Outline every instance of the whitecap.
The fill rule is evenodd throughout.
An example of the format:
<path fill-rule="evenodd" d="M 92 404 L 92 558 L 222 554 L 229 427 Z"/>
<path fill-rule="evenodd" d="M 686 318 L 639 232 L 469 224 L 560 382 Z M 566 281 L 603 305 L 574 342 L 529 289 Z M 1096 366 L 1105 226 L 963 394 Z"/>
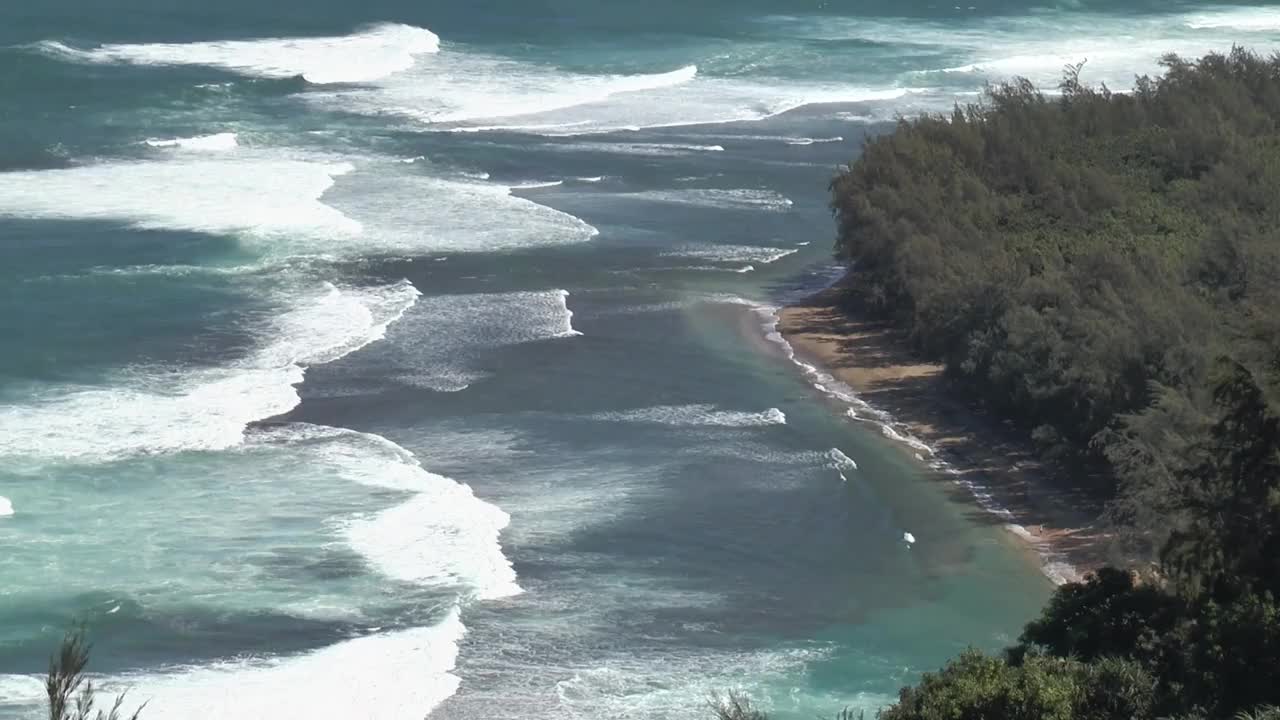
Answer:
<path fill-rule="evenodd" d="M 598 231 L 580 219 L 513 194 L 511 186 L 417 175 L 400 163 L 326 156 L 280 150 L 228 153 L 176 153 L 164 160 L 107 163 L 67 169 L 0 173 L 0 217 L 120 221 L 144 229 L 170 229 L 233 235 L 268 257 L 367 255 L 372 252 L 401 253 L 490 251 L 529 246 L 586 242 Z"/>
<path fill-rule="evenodd" d="M 114 458 L 140 452 L 223 449 L 241 444 L 247 423 L 285 413 L 300 402 L 295 386 L 302 381 L 306 366 L 333 361 L 382 338 L 387 328 L 416 301 L 418 291 L 407 282 L 372 288 L 340 288 L 330 285 L 316 293 L 300 295 L 262 331 L 263 345 L 234 366 L 184 373 L 158 368 L 133 368 L 119 377 L 115 387 L 78 386 L 49 388 L 24 405 L 12 404 L 0 408 L 0 456 L 59 458 Z"/>
<path fill-rule="evenodd" d="M 698 245 L 675 248 L 663 252 L 662 256 L 686 257 L 717 262 L 732 263 L 746 262 L 751 263 L 769 264 L 797 252 L 794 248 L 787 249 L 771 247 L 736 245 Z"/>
<path fill-rule="evenodd" d="M 759 427 L 786 424 L 786 415 L 780 410 L 774 407 L 761 412 L 725 410 L 709 404 L 690 404 L 674 406 L 657 406 L 621 411 L 599 413 L 588 416 L 592 420 L 604 422 L 637 422 L 682 427 L 691 426 L 748 427 Z"/>
<path fill-rule="evenodd" d="M 224 720 L 228 718 L 275 718 L 281 720 L 313 720 L 320 717 L 357 718 L 394 718 L 423 717 L 456 692 L 461 681 L 454 673 L 459 643 L 466 632 L 455 607 L 438 625 L 369 635 L 299 655 L 234 660 L 152 674 L 109 677 L 96 686 L 104 696 L 128 690 L 122 713 L 126 716 L 146 704 L 142 716 L 159 720 Z"/>
<path fill-rule="evenodd" d="M 512 190 L 518 190 L 541 189 L 545 188 L 558 187 L 564 185 L 562 180 L 554 181 L 534 181 L 510 186 Z"/>
<path fill-rule="evenodd" d="M 44 685 L 45 676 L 39 675 L 0 674 L 0 707 L 4 707 L 6 703 L 17 705 L 33 705 L 44 702 L 47 697 Z"/>
<path fill-rule="evenodd" d="M 399 24 L 381 24 L 353 34 L 329 37 L 275 38 L 179 43 L 108 44 L 89 49 L 78 49 L 56 41 L 46 41 L 36 44 L 37 49 L 54 56 L 74 61 L 100 64 L 169 65 L 198 65 L 220 68 L 251 76 L 270 78 L 302 77 L 312 83 L 349 83 L 376 80 L 410 68 L 418 56 L 438 52 L 440 39 L 428 29 Z"/>
<path fill-rule="evenodd" d="M 582 334 L 573 327 L 573 313 L 568 306 L 568 292 L 563 290 L 447 295 L 424 297 L 389 331 L 385 340 L 362 355 L 361 365 L 382 377 L 414 386 L 449 392 L 462 391 L 488 374 L 481 368 L 484 358 L 500 348 L 524 343 L 569 338 Z"/>
<path fill-rule="evenodd" d="M 14 515 L 14 509 L 11 501 L 6 497 L 0 495 L 0 517 L 6 517 Z"/>
<path fill-rule="evenodd" d="M 1192 14 L 1185 19 L 1184 24 L 1189 28 L 1199 30 L 1207 29 L 1252 32 L 1273 32 L 1280 31 L 1280 8 L 1270 7 L 1258 7 L 1256 8 L 1229 8 Z"/>
<path fill-rule="evenodd" d="M 789 210 L 794 205 L 790 199 L 772 190 L 750 189 L 687 189 L 685 190 L 662 190 L 621 193 L 614 195 L 619 198 L 727 210 L 748 210 L 782 212 Z"/>
<path fill-rule="evenodd" d="M 546 145 L 559 151 L 601 152 L 615 154 L 646 156 L 667 156 L 701 152 L 724 152 L 725 148 L 720 145 L 706 145 L 683 143 L 633 143 L 611 142 L 593 142 L 589 143 L 559 143 Z"/>
<path fill-rule="evenodd" d="M 217 152 L 233 150 L 239 146 L 237 133 L 225 132 L 214 134 L 182 138 L 162 139 L 151 138 L 144 141 L 146 145 L 157 148 L 170 148 L 184 150 L 207 152 Z"/>
<path fill-rule="evenodd" d="M 729 122 L 745 122 L 765 119 L 807 105 L 821 103 L 884 102 L 901 98 L 912 92 L 902 88 L 866 88 L 835 84 L 826 85 L 776 84 L 742 79 L 692 77 L 649 90 L 630 89 L 599 98 L 567 99 L 549 103 L 560 105 L 552 109 L 505 115 L 487 114 L 477 118 L 443 120 L 414 107 L 414 103 L 370 93 L 365 99 L 369 106 L 366 112 L 375 112 L 375 108 L 431 123 L 431 129 L 454 131 L 512 131 L 559 137 Z M 510 95 L 528 91 L 524 88 L 575 82 L 589 85 L 591 80 L 559 76 L 559 71 L 538 68 L 534 72 L 548 77 L 529 80 L 522 89 L 502 87 L 512 79 L 484 79 L 480 82 L 493 84 L 494 97 L 486 101 L 499 106 L 511 102 Z M 661 148 L 632 143 L 628 149 L 616 148 L 622 152 L 658 154 L 693 152 L 719 152 L 711 146 Z M 418 99 L 417 104 L 431 104 L 428 100 Z"/>
<path fill-rule="evenodd" d="M 834 137 L 814 138 L 806 137 L 786 138 L 783 140 L 786 144 L 804 146 L 816 144 L 843 142 L 844 138 L 841 136 Z"/>
<path fill-rule="evenodd" d="M 854 460 L 837 448 L 833 448 L 828 451 L 827 455 L 831 467 L 842 471 L 847 470 L 858 470 L 858 465 Z"/>
<path fill-rule="evenodd" d="M 770 715 L 805 716 L 809 707 L 846 707 L 866 710 L 868 715 L 894 701 L 892 696 L 859 692 L 836 697 L 797 688 L 788 679 L 801 675 L 831 656 L 834 648 L 821 643 L 803 648 L 744 651 L 726 650 L 713 643 L 693 652 L 631 654 L 611 653 L 588 664 L 578 661 L 555 684 L 555 696 L 559 706 L 546 715 L 580 718 L 678 718 L 690 716 L 689 708 L 705 706 L 710 696 L 734 688 L 750 697 L 754 706 Z"/>
<path fill-rule="evenodd" d="M 758 120 L 812 103 L 882 101 L 903 97 L 908 89 L 855 87 L 839 83 L 815 84 L 761 82 L 737 78 L 703 77 L 693 65 L 653 73 L 624 75 L 575 73 L 553 66 L 521 61 L 455 46 L 434 54 L 418 56 L 410 69 L 363 86 L 307 93 L 305 99 L 329 107 L 379 116 L 395 115 L 424 124 L 431 129 L 450 132 L 516 131 L 551 136 L 567 136 L 719 122 Z M 637 153 L 655 150 L 635 145 Z M 662 152 L 680 151 L 669 147 Z"/>
<path fill-rule="evenodd" d="M 323 200 L 364 228 L 357 244 L 341 238 L 329 244 L 336 245 L 335 251 L 368 253 L 372 249 L 402 253 L 490 252 L 530 247 L 583 243 L 597 236 L 598 230 L 576 216 L 545 206 L 513 192 L 531 188 L 458 178 L 431 177 L 409 173 L 402 165 L 391 166 L 371 163 L 342 178 Z M 319 240 L 308 240 L 299 250 L 322 246 Z"/>
<path fill-rule="evenodd" d="M 716 135 L 698 135 L 699 138 L 711 138 L 723 140 L 742 142 L 746 141 L 780 143 L 790 145 L 808 145 L 822 143 L 842 142 L 844 138 L 839 136 L 833 137 L 801 137 L 782 135 L 736 134 L 720 134 Z"/>
<path fill-rule="evenodd" d="M 411 71 L 387 79 L 373 87 L 344 90 L 326 94 L 311 94 L 312 101 L 329 102 L 372 114 L 390 113 L 446 127 L 441 129 L 475 131 L 507 128 L 504 124 L 490 124 L 487 120 L 535 115 L 611 99 L 621 94 L 637 94 L 690 82 L 697 74 L 696 66 L 688 66 L 667 72 L 635 75 L 579 75 L 480 53 L 444 52 L 421 60 Z M 533 131 L 564 128 L 567 123 L 555 122 L 542 129 L 535 120 L 522 129 Z"/>
<path fill-rule="evenodd" d="M 478 599 L 496 599 L 521 593 L 512 565 L 503 554 L 498 536 L 511 519 L 502 509 L 476 498 L 470 487 L 424 469 L 412 453 L 381 436 L 313 425 L 294 424 L 264 432 L 258 442 L 307 443 L 311 464 L 336 470 L 344 478 L 365 485 L 414 493 L 410 499 L 389 509 L 345 521 L 342 533 L 349 546 L 366 558 L 379 572 L 394 579 L 428 586 L 466 584 Z"/>
<path fill-rule="evenodd" d="M 744 274 L 755 271 L 755 267 L 750 264 L 740 266 L 700 265 L 658 266 L 610 272 L 616 274 L 633 274 L 639 272 L 724 272 Z"/>
<path fill-rule="evenodd" d="M 169 160 L 105 163 L 74 168 L 0 173 L 0 216 L 44 219 L 125 221 L 143 229 L 170 229 L 214 233 L 246 233 L 276 239 L 301 233 L 310 237 L 347 237 L 361 233 L 361 225 L 319 200 L 339 176 L 355 169 L 350 163 L 292 159 L 279 154 L 255 156 L 232 155 L 225 157 L 183 156 Z"/>

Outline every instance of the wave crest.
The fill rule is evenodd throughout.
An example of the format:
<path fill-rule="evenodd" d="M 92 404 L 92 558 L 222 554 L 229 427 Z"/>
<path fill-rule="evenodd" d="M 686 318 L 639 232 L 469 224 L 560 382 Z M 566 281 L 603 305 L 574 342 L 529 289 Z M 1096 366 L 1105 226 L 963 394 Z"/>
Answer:
<path fill-rule="evenodd" d="M 382 338 L 388 327 L 416 302 L 419 292 L 406 281 L 387 287 L 357 289 L 329 286 L 318 295 L 299 297 L 279 316 L 267 332 L 273 338 L 237 365 L 185 374 L 157 368 L 135 368 L 124 376 L 117 387 L 65 387 L 25 405 L 9 405 L 0 410 L 0 456 L 57 459 L 109 459 L 140 453 L 225 449 L 241 444 L 247 424 L 287 412 L 300 402 L 295 386 L 302 381 L 306 366 L 333 361 Z"/>
<path fill-rule="evenodd" d="M 144 141 L 146 145 L 157 148 L 173 148 L 183 150 L 210 152 L 226 151 L 235 149 L 239 146 L 237 134 L 230 132 L 221 133 L 183 138 L 163 139 L 150 138 Z"/>
<path fill-rule="evenodd" d="M 34 45 L 38 51 L 65 60 L 97 64 L 121 64 L 170 66 L 195 65 L 219 68 L 251 76 L 270 78 L 302 77 L 309 82 L 319 84 L 360 82 L 376 80 L 408 69 L 419 55 L 439 52 L 439 37 L 426 28 L 387 23 L 344 36 L 213 41 L 184 43 L 108 44 L 89 49 L 79 49 L 57 41 L 44 41 Z"/>
<path fill-rule="evenodd" d="M 775 407 L 762 412 L 722 410 L 711 404 L 691 404 L 675 406 L 657 406 L 624 411 L 599 413 L 588 416 L 593 420 L 609 422 L 637 422 L 682 427 L 688 426 L 751 427 L 782 425 L 786 423 L 786 415 Z"/>

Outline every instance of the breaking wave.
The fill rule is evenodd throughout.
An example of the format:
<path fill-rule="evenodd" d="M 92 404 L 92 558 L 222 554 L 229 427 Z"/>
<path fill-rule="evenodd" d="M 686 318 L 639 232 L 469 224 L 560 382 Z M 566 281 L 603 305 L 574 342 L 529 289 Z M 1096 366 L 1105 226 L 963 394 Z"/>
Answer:
<path fill-rule="evenodd" d="M 625 411 L 591 414 L 590 419 L 605 422 L 635 422 L 657 424 L 678 427 L 692 426 L 747 427 L 759 427 L 786 424 L 786 415 L 775 407 L 762 412 L 733 411 L 720 409 L 713 405 L 703 404 L 674 406 L 657 406 Z"/>
<path fill-rule="evenodd" d="M 256 77 L 285 78 L 300 76 L 312 83 L 322 84 L 373 81 L 410 68 L 418 56 L 439 52 L 439 38 L 429 30 L 402 24 L 382 24 L 349 35 L 328 37 L 275 38 L 182 43 L 110 44 L 81 49 L 56 41 L 42 41 L 35 48 L 49 55 L 74 61 L 98 64 L 169 65 L 198 65 L 218 68 Z"/>

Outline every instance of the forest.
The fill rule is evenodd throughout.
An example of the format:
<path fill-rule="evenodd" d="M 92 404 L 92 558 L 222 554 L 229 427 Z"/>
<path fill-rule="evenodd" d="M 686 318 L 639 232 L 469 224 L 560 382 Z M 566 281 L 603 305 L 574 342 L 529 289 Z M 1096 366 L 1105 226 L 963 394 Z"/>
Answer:
<path fill-rule="evenodd" d="M 853 267 L 852 293 L 903 328 L 921 354 L 943 361 L 957 386 L 1023 428 L 1046 458 L 1104 470 L 1101 491 L 1112 497 L 1110 516 L 1153 556 L 1175 530 L 1188 526 L 1198 500 L 1183 479 L 1202 462 L 1221 411 L 1215 392 L 1227 374 L 1251 377 L 1269 403 L 1277 399 L 1272 380 L 1280 325 L 1280 140 L 1280 62 L 1239 50 L 1194 62 L 1167 56 L 1162 77 L 1139 79 L 1133 92 L 1124 94 L 1080 84 L 1078 67 L 1068 68 L 1059 94 L 1048 98 L 1025 81 L 992 88 L 983 104 L 957 109 L 949 116 L 901 120 L 894 132 L 868 141 L 861 156 L 831 182 L 832 204 L 838 227 L 836 250 Z"/>
<path fill-rule="evenodd" d="M 1067 67 L 1059 93 L 1044 94 L 1023 80 L 991 88 L 983 102 L 940 116 L 900 120 L 893 132 L 866 141 L 863 153 L 831 182 L 837 253 L 851 265 L 850 297 L 903 329 L 920 354 L 943 362 L 956 387 L 1022 427 L 1046 459 L 1095 472 L 1108 502 L 1107 516 L 1144 572 L 1107 568 L 1058 590 L 1039 618 L 1027 625 L 1017 644 L 996 657 L 971 650 L 902 692 L 898 703 L 880 713 L 881 720 L 1235 718 L 1280 718 L 1280 463 L 1280 56 L 1265 58 L 1239 49 L 1193 61 L 1167 56 L 1159 78 L 1140 78 L 1129 94 L 1084 85 L 1081 66 Z"/>

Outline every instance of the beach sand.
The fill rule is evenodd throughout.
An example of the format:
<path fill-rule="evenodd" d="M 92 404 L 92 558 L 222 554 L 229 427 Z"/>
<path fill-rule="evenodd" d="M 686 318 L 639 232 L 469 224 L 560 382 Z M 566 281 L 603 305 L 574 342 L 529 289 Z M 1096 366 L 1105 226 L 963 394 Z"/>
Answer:
<path fill-rule="evenodd" d="M 844 282 L 779 311 L 778 328 L 800 360 L 819 367 L 852 389 L 859 399 L 884 416 L 864 418 L 875 423 L 889 423 L 899 435 L 913 437 L 934 450 L 933 456 L 903 441 L 903 450 L 919 457 L 940 481 L 959 482 L 983 509 L 973 514 L 976 521 L 1003 523 L 1038 553 L 1045 572 L 1055 583 L 1073 582 L 1111 560 L 1109 537 L 1099 519 L 1103 505 L 1085 479 L 1076 480 L 1071 472 L 1037 461 L 1029 440 L 1014 428 L 960 399 L 938 364 L 921 361 L 898 331 L 842 303 Z M 859 418 L 869 414 L 854 408 Z"/>

